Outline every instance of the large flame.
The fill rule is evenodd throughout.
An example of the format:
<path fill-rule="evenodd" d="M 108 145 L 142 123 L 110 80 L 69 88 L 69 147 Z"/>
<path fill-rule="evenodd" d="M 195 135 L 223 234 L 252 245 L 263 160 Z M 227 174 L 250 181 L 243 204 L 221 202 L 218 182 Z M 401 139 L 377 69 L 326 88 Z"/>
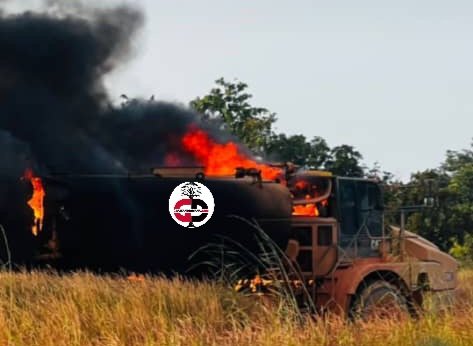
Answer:
<path fill-rule="evenodd" d="M 217 143 L 203 130 L 192 126 L 187 133 L 182 137 L 181 142 L 184 150 L 193 155 L 200 165 L 205 166 L 205 174 L 209 176 L 225 176 L 234 175 L 237 167 L 249 168 L 253 168 L 261 171 L 261 175 L 263 179 L 272 180 L 282 177 L 282 169 L 256 162 L 241 152 L 237 144 L 230 141 L 226 143 Z M 316 217 L 320 216 L 320 212 L 316 204 L 309 202 L 315 196 L 305 195 L 307 203 L 301 204 L 294 204 L 292 214 L 296 216 L 307 216 Z M 165 159 L 166 165 L 171 166 L 177 166 L 181 163 L 179 157 L 176 153 L 168 153 Z M 307 187 L 308 182 L 301 180 L 296 183 L 295 187 L 301 190 Z M 328 204 L 328 200 L 322 200 L 321 206 L 326 207 Z"/>
<path fill-rule="evenodd" d="M 273 180 L 277 178 L 281 175 L 281 169 L 258 163 L 242 153 L 234 142 L 228 142 L 223 144 L 214 142 L 205 131 L 196 128 L 192 128 L 182 137 L 182 144 L 185 150 L 193 155 L 205 169 L 205 174 L 211 176 L 217 176 L 234 175 L 236 167 L 253 168 L 261 171 L 261 175 L 263 179 Z"/>
<path fill-rule="evenodd" d="M 44 213 L 44 203 L 45 191 L 42 182 L 41 178 L 35 177 L 32 170 L 28 169 L 25 173 L 24 178 L 30 182 L 33 189 L 33 193 L 31 199 L 27 203 L 33 211 L 34 215 L 34 222 L 32 227 L 32 231 L 33 235 L 37 236 L 42 229 L 43 225 Z"/>

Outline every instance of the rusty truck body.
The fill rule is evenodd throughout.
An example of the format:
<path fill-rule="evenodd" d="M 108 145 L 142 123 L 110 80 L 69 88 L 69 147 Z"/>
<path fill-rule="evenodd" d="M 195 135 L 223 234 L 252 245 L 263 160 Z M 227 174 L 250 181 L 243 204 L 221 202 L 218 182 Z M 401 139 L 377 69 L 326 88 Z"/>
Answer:
<path fill-rule="evenodd" d="M 287 256 L 311 293 L 311 298 L 319 311 L 334 311 L 350 315 L 357 311 L 363 313 L 370 305 L 374 306 L 387 297 L 392 301 L 412 309 L 422 306 L 423 298 L 426 292 L 446 292 L 454 290 L 457 284 L 457 262 L 449 255 L 427 240 L 418 235 L 396 227 L 385 225 L 384 209 L 380 184 L 376 180 L 336 177 L 326 172 L 306 171 L 291 177 L 288 183 L 293 199 L 292 233 L 286 249 Z"/>

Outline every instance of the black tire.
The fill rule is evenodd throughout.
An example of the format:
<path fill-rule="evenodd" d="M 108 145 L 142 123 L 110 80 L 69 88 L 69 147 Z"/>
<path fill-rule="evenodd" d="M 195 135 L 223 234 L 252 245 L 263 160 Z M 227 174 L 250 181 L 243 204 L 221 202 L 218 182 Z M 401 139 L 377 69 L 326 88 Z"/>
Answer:
<path fill-rule="evenodd" d="M 353 319 L 359 319 L 368 320 L 374 318 L 391 318 L 400 319 L 409 316 L 409 307 L 408 300 L 396 286 L 384 280 L 378 280 L 368 283 L 364 283 L 355 296 L 355 300 L 350 309 L 350 317 Z"/>

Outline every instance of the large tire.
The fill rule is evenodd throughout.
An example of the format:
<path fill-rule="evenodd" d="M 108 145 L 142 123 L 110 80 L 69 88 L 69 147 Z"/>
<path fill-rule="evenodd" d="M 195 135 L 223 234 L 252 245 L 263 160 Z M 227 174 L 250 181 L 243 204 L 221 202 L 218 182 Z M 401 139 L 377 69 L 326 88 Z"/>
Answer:
<path fill-rule="evenodd" d="M 351 307 L 350 316 L 353 319 L 358 319 L 369 320 L 375 318 L 388 318 L 401 319 L 409 316 L 409 307 L 407 299 L 395 285 L 383 280 L 378 280 L 367 283 L 363 283 L 363 285 L 358 291 L 354 302 Z"/>

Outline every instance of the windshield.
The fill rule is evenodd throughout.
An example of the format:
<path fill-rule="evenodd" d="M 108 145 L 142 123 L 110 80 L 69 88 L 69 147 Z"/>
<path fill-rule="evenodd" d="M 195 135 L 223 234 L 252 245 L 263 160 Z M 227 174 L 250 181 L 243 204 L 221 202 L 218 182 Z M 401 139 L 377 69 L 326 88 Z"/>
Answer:
<path fill-rule="evenodd" d="M 331 191 L 331 179 L 326 177 L 313 176 L 307 175 L 297 175 L 290 179 L 288 185 L 292 195 L 294 204 L 304 204 L 309 202 L 313 203 L 328 199 L 330 195 Z"/>
<path fill-rule="evenodd" d="M 288 184 L 293 200 L 293 208 L 292 215 L 297 216 L 327 217 L 330 216 L 330 208 L 328 200 L 331 194 L 332 184 L 332 178 L 301 174 L 293 177 L 289 180 Z"/>

